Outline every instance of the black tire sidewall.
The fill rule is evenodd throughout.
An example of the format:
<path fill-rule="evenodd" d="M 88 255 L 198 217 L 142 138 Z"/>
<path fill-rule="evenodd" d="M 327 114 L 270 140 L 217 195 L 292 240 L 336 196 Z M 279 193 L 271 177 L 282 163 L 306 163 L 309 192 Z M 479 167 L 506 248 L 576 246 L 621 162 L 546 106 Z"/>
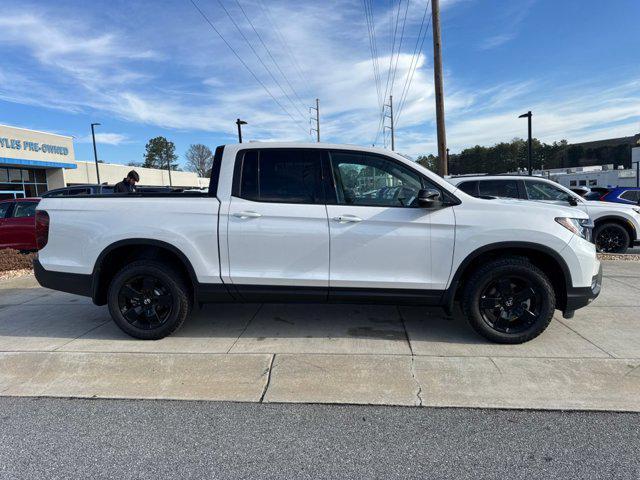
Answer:
<path fill-rule="evenodd" d="M 616 223 L 605 223 L 595 228 L 594 235 L 594 242 L 597 246 L 598 242 L 598 238 L 602 231 L 607 228 L 616 228 L 622 233 L 625 240 L 625 245 L 622 250 L 617 251 L 607 252 L 602 253 L 624 253 L 628 248 L 630 241 L 630 237 L 628 232 L 623 226 Z"/>
<path fill-rule="evenodd" d="M 125 267 L 118 272 L 111 282 L 108 291 L 108 307 L 112 318 L 121 330 L 133 337 L 146 340 L 161 339 L 176 331 L 183 323 L 189 311 L 189 302 L 186 288 L 176 272 L 156 262 L 135 262 Z M 170 317 L 159 327 L 147 330 L 138 328 L 132 325 L 125 319 L 120 310 L 118 298 L 120 289 L 129 279 L 143 275 L 150 275 L 155 277 L 169 289 L 174 301 Z"/>
<path fill-rule="evenodd" d="M 470 280 L 465 291 L 463 308 L 472 327 L 481 335 L 494 342 L 515 344 L 525 342 L 538 336 L 547 328 L 553 316 L 555 309 L 555 296 L 553 288 L 545 275 L 529 262 L 515 261 L 511 263 L 504 261 L 493 266 L 488 265 L 476 272 Z M 495 330 L 484 321 L 480 309 L 480 298 L 483 291 L 490 282 L 509 275 L 513 275 L 523 277 L 531 281 L 533 286 L 541 300 L 539 317 L 527 330 L 517 333 L 506 333 Z"/>

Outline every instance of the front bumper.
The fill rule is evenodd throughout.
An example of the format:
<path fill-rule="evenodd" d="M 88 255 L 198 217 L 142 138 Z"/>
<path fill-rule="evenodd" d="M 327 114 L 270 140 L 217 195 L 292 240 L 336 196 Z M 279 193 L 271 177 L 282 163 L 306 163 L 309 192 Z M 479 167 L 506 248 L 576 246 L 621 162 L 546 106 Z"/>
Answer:
<path fill-rule="evenodd" d="M 564 318 L 571 318 L 576 310 L 584 307 L 591 303 L 600 293 L 602 285 L 602 266 L 601 264 L 598 273 L 593 278 L 591 287 L 572 287 L 567 290 L 567 300 L 565 309 L 563 313 Z"/>

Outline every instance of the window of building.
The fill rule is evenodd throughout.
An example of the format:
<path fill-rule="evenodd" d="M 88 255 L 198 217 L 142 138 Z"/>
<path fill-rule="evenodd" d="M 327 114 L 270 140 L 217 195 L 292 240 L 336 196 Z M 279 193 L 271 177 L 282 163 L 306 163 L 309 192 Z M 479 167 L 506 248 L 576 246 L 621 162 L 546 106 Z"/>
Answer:
<path fill-rule="evenodd" d="M 597 180 L 593 179 L 589 180 L 589 186 L 597 186 Z"/>
<path fill-rule="evenodd" d="M 421 176 L 416 172 L 398 162 L 381 156 L 346 152 L 331 152 L 331 162 L 336 186 L 338 204 L 368 206 L 411 207 L 417 206 L 417 196 L 423 184 Z"/>
<path fill-rule="evenodd" d="M 486 196 L 508 198 L 519 198 L 518 188 L 516 180 L 506 180 L 488 180 L 479 182 L 479 194 L 482 196 Z"/>
<path fill-rule="evenodd" d="M 13 191 L 20 192 L 19 197 L 34 197 L 39 196 L 48 190 L 47 186 L 45 170 L 39 169 L 22 169 L 10 168 L 0 168 L 0 191 Z"/>
<path fill-rule="evenodd" d="M 586 180 L 580 180 L 579 182 L 579 186 L 586 186 L 587 183 Z"/>
<path fill-rule="evenodd" d="M 577 180 L 570 180 L 570 186 L 577 186 Z"/>
<path fill-rule="evenodd" d="M 246 152 L 241 164 L 241 178 L 238 196 L 249 200 L 265 202 L 294 203 L 323 203 L 321 176 L 320 151 L 306 150 L 290 150 L 266 149 L 261 151 L 251 150 Z"/>

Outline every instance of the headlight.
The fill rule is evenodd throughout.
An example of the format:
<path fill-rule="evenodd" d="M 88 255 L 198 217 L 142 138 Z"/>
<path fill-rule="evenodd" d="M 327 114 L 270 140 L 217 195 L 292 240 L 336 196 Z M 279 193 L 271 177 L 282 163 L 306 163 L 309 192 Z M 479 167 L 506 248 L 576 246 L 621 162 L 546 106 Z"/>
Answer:
<path fill-rule="evenodd" d="M 593 225 L 590 219 L 582 219 L 563 217 L 558 217 L 554 220 L 573 233 L 587 240 L 591 241 L 591 232 Z"/>

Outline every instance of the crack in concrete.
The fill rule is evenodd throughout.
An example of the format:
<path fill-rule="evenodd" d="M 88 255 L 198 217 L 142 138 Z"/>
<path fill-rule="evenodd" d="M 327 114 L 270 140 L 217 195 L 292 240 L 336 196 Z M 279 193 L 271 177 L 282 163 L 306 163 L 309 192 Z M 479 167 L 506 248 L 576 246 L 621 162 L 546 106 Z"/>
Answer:
<path fill-rule="evenodd" d="M 636 371 L 636 370 L 640 369 L 640 364 L 637 365 L 631 368 L 624 376 L 626 376 L 625 377 L 630 375 Z"/>
<path fill-rule="evenodd" d="M 247 330 L 249 326 L 254 320 L 257 316 L 263 307 L 265 305 L 261 303 L 253 315 L 248 321 L 241 332 L 230 347 L 229 348 L 226 353 L 229 354 L 243 335 L 244 335 Z"/>
<path fill-rule="evenodd" d="M 422 387 L 416 376 L 415 371 L 415 357 L 410 339 L 403 315 L 398 305 L 396 305 L 396 308 L 403 327 L 408 345 L 411 355 L 410 372 L 414 381 L 416 385 L 416 397 L 418 401 L 418 406 L 424 406 L 424 401 L 422 395 Z"/>
<path fill-rule="evenodd" d="M 418 406 L 423 406 L 424 404 L 424 400 L 422 396 L 422 387 L 420 383 L 416 377 L 415 370 L 415 356 L 411 355 L 411 367 L 410 369 L 412 377 L 417 387 L 416 396 L 418 400 Z"/>
<path fill-rule="evenodd" d="M 266 373 L 268 375 L 266 383 L 259 400 L 259 403 L 263 403 L 268 389 L 270 384 L 272 370 L 276 354 L 272 354 L 269 365 L 266 371 L 263 375 Z"/>

